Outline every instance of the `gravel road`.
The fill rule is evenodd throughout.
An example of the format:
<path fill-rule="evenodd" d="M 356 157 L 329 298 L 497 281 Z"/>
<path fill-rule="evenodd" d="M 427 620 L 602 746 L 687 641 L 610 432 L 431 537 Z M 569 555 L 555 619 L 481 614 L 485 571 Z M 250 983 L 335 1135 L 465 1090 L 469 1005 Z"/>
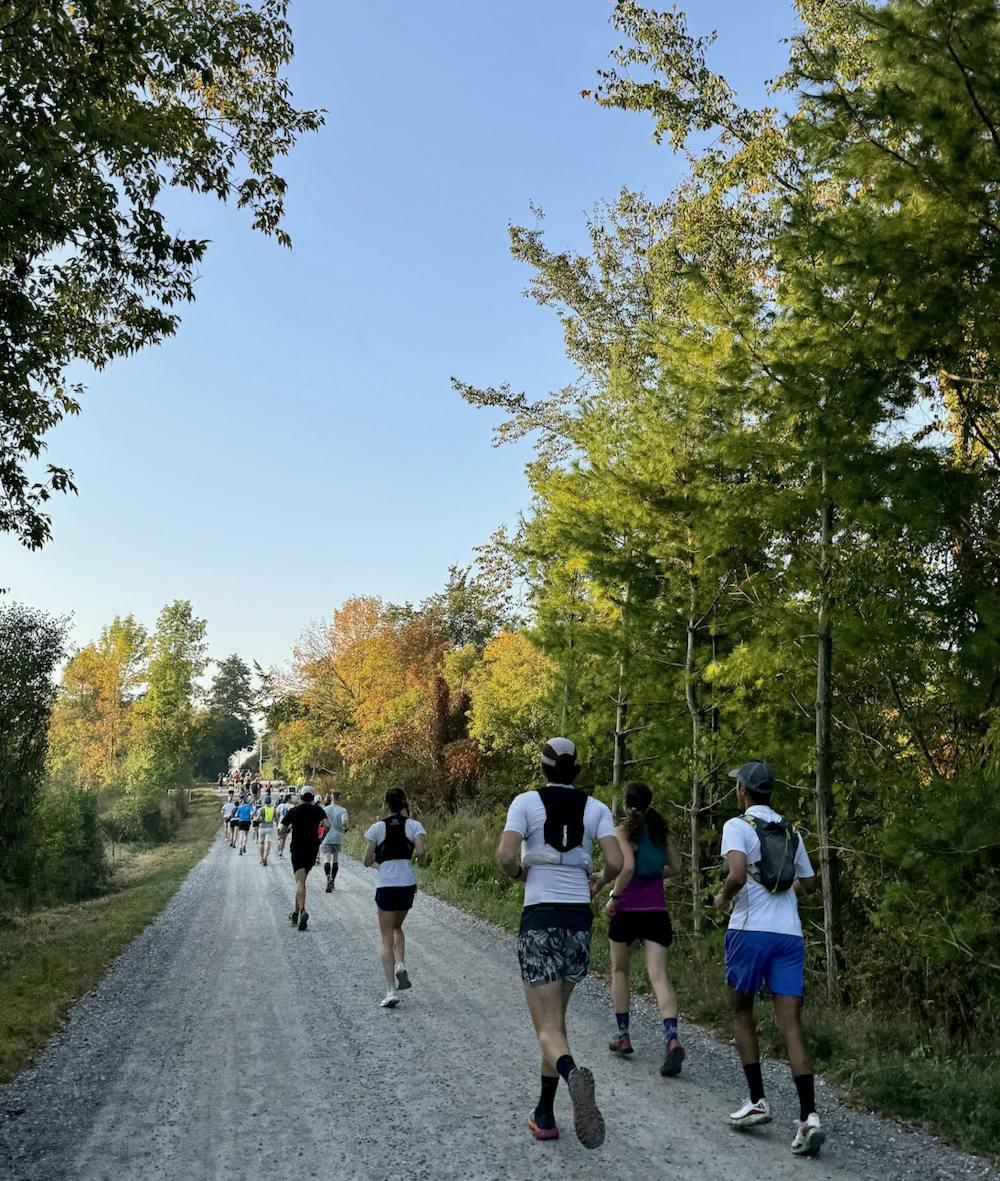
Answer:
<path fill-rule="evenodd" d="M 789 1154 L 795 1095 L 781 1063 L 765 1070 L 776 1119 L 769 1127 L 743 1134 L 728 1129 L 725 1116 L 743 1097 L 743 1077 L 732 1050 L 696 1028 L 681 1026 L 689 1057 L 679 1080 L 658 1077 L 658 1022 L 646 1004 L 634 1019 L 636 1060 L 622 1063 L 608 1055 L 609 1001 L 605 984 L 593 979 L 577 990 L 570 1016 L 574 1055 L 594 1068 L 609 1133 L 604 1147 L 589 1153 L 575 1141 L 564 1087 L 556 1100 L 562 1140 L 536 1144 L 524 1125 L 537 1093 L 537 1051 L 521 994 L 512 937 L 421 894 L 407 924 L 413 988 L 396 1011 L 381 1010 L 382 980 L 377 958 L 373 874 L 345 859 L 334 895 L 322 894 L 322 873 L 311 875 L 310 930 L 300 934 L 287 923 L 293 888 L 287 858 L 261 869 L 254 854 L 240 857 L 220 840 L 193 871 L 159 919 L 133 942 L 32 1068 L 0 1092 L 0 1176 L 7 1181 L 186 1181 L 192 1179 L 324 1178 L 491 1181 L 669 1176 L 675 1181 L 785 1179 L 1000 1179 L 984 1162 L 887 1122 L 839 1106 L 832 1088 L 820 1084 L 817 1097 L 830 1137 L 821 1157 L 802 1161 Z"/>

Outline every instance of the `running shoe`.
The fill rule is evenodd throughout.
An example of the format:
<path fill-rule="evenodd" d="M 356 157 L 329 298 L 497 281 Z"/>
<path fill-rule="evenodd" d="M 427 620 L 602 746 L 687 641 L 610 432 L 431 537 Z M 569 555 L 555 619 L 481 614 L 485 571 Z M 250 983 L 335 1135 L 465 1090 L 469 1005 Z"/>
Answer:
<path fill-rule="evenodd" d="M 410 989 L 412 985 L 405 965 L 400 964 L 396 966 L 395 973 L 397 987 L 399 991 Z"/>
<path fill-rule="evenodd" d="M 666 1047 L 659 1074 L 664 1077 L 675 1077 L 681 1073 L 682 1065 L 685 1056 L 685 1050 L 677 1039 L 671 1039 Z"/>
<path fill-rule="evenodd" d="M 818 1154 L 825 1139 L 825 1132 L 821 1129 L 819 1117 L 816 1113 L 811 1113 L 806 1120 L 797 1123 L 795 1136 L 791 1146 L 792 1152 L 797 1155 L 808 1156 L 813 1156 Z"/>
<path fill-rule="evenodd" d="M 591 1071 L 584 1067 L 576 1067 L 568 1074 L 567 1083 L 573 1107 L 574 1129 L 581 1144 L 586 1148 L 591 1149 L 599 1147 L 605 1140 L 605 1122 L 596 1102 L 594 1078 Z"/>
<path fill-rule="evenodd" d="M 293 926 L 297 925 L 299 918 L 299 913 L 297 910 L 293 910 L 289 915 L 289 921 Z"/>
<path fill-rule="evenodd" d="M 765 1097 L 755 1101 L 748 1099 L 740 1109 L 730 1114 L 729 1119 L 731 1124 L 736 1127 L 745 1128 L 761 1125 L 771 1122 L 772 1117 L 770 1111 L 768 1102 Z"/>
<path fill-rule="evenodd" d="M 380 1003 L 380 1007 L 385 1008 L 395 1008 L 400 1003 L 400 998 L 395 989 L 389 989 L 386 995 Z"/>
<path fill-rule="evenodd" d="M 609 1044 L 610 1051 L 620 1057 L 627 1057 L 633 1055 L 634 1051 L 629 1034 L 627 1033 L 614 1037 Z"/>
<path fill-rule="evenodd" d="M 528 1126 L 536 1140 L 546 1141 L 559 1139 L 559 1132 L 555 1122 L 554 1115 L 540 1115 L 536 1113 L 528 1119 Z"/>
<path fill-rule="evenodd" d="M 300 912 L 298 920 L 298 931 L 304 931 L 307 929 L 309 914 L 304 910 Z"/>
<path fill-rule="evenodd" d="M 333 892 L 334 886 L 332 880 L 328 879 L 325 889 L 325 893 L 329 893 Z"/>

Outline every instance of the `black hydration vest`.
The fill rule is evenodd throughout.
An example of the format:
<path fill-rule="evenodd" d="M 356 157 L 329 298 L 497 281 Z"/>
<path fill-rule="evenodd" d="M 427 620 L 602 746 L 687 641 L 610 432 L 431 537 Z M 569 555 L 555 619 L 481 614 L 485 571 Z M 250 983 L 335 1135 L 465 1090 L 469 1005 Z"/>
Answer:
<path fill-rule="evenodd" d="M 582 846 L 585 834 L 584 815 L 588 796 L 583 792 L 573 788 L 550 785 L 537 790 L 545 810 L 544 836 L 546 844 L 562 854 Z"/>
<path fill-rule="evenodd" d="M 385 861 L 394 860 L 412 860 L 415 844 L 407 838 L 405 829 L 406 817 L 396 813 L 385 818 L 385 835 L 382 841 L 376 845 L 375 854 L 376 863 L 381 864 Z"/>

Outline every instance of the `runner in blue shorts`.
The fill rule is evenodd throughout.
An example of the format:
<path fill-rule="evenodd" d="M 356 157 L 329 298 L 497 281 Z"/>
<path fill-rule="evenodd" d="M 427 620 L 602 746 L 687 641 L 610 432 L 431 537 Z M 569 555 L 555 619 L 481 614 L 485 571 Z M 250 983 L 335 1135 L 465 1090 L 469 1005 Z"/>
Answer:
<path fill-rule="evenodd" d="M 771 992 L 777 1025 L 785 1042 L 801 1111 L 791 1148 L 796 1155 L 816 1155 L 825 1137 L 815 1107 L 813 1071 L 802 1038 L 801 1013 L 804 984 L 805 945 L 798 910 L 798 894 L 812 891 L 817 882 L 801 837 L 770 805 L 775 775 L 766 763 L 752 760 L 730 774 L 737 780 L 737 797 L 742 814 L 725 822 L 722 837 L 722 854 L 729 872 L 723 889 L 714 902 L 723 911 L 733 906 L 725 942 L 725 969 L 734 1015 L 736 1042 L 750 1090 L 749 1100 L 729 1117 L 732 1125 L 745 1128 L 769 1122 L 772 1117 L 763 1086 L 758 1037 L 753 1014 L 754 999 L 763 984 Z"/>

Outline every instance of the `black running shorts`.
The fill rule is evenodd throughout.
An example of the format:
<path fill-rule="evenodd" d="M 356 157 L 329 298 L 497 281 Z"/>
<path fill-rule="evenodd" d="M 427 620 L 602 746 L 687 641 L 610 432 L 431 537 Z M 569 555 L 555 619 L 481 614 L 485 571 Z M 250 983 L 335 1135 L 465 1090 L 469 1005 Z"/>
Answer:
<path fill-rule="evenodd" d="M 610 918 L 608 932 L 611 942 L 627 944 L 648 941 L 668 947 L 672 944 L 672 926 L 667 910 L 649 910 L 647 911 L 620 911 Z"/>
<path fill-rule="evenodd" d="M 303 850 L 293 845 L 290 852 L 291 862 L 293 873 L 301 869 L 308 873 L 315 865 L 319 847 L 318 843 Z"/>
<path fill-rule="evenodd" d="M 389 912 L 398 911 L 408 911 L 413 905 L 417 888 L 415 884 L 408 886 L 382 887 L 377 888 L 375 898 L 378 909 Z"/>
<path fill-rule="evenodd" d="M 240 831 L 249 831 L 251 826 L 251 821 L 239 821 L 238 824 Z"/>

